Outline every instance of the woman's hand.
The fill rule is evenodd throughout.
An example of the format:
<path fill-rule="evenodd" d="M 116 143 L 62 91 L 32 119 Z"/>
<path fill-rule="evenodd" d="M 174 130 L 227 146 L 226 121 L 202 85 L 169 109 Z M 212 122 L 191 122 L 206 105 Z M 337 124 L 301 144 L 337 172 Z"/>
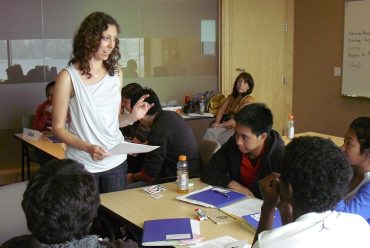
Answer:
<path fill-rule="evenodd" d="M 213 122 L 211 125 L 211 127 L 219 127 L 222 125 L 218 122 Z"/>
<path fill-rule="evenodd" d="M 105 151 L 104 150 L 104 149 L 99 146 L 95 145 L 90 145 L 88 148 L 88 152 L 90 155 L 93 161 L 98 162 L 102 160 L 106 157 L 111 155 L 111 154 Z"/>

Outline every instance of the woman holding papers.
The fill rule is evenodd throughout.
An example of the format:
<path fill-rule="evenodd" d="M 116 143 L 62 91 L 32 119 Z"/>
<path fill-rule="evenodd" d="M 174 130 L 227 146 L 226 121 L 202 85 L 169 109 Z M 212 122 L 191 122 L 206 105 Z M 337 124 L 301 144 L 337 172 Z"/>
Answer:
<path fill-rule="evenodd" d="M 342 201 L 337 205 L 336 210 L 342 212 L 356 213 L 364 217 L 370 225 L 370 117 L 359 117 L 352 122 L 348 131 L 346 134 L 343 146 L 341 147 L 353 167 L 354 173 L 349 186 L 349 191 Z"/>
<path fill-rule="evenodd" d="M 120 58 L 118 35 L 121 29 L 115 19 L 103 12 L 94 12 L 85 18 L 76 33 L 73 42 L 72 56 L 67 68 L 61 71 L 57 78 L 53 103 L 53 130 L 57 137 L 67 144 L 66 157 L 73 159 L 83 164 L 88 171 L 92 173 L 101 193 L 125 189 L 125 183 L 124 179 L 127 171 L 126 154 L 112 155 L 107 151 L 124 141 L 124 138 L 119 130 L 118 117 L 121 99 L 120 93 L 123 79 L 121 71 L 117 65 Z M 144 96 L 133 109 L 133 113 L 129 122 L 133 122 L 141 118 L 151 106 L 143 101 L 148 96 Z M 68 112 L 70 116 L 70 122 L 67 130 L 66 126 L 66 119 Z"/>

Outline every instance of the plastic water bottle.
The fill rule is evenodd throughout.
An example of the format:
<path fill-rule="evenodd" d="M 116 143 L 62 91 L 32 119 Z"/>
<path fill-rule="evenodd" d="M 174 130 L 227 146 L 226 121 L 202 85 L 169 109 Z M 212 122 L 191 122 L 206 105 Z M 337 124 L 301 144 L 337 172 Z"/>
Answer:
<path fill-rule="evenodd" d="M 294 129 L 294 117 L 291 113 L 289 116 L 289 119 L 287 125 L 287 135 L 289 139 L 293 139 L 294 137 L 295 130 Z"/>
<path fill-rule="evenodd" d="M 199 111 L 200 113 L 204 113 L 205 111 L 205 103 L 204 98 L 202 95 L 199 103 Z"/>
<path fill-rule="evenodd" d="M 188 171 L 187 157 L 184 155 L 180 155 L 179 158 L 179 160 L 177 164 L 177 192 L 182 193 L 187 193 L 188 191 L 189 174 Z"/>

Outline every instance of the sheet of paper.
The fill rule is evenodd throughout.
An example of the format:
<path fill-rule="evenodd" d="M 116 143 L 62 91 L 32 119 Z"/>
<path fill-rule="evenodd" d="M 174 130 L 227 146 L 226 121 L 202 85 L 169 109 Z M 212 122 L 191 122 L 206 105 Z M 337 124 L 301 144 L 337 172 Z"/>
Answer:
<path fill-rule="evenodd" d="M 154 146 L 139 144 L 126 142 L 122 142 L 124 143 L 121 143 L 110 150 L 108 152 L 114 155 L 123 154 L 129 154 L 146 153 L 154 150 L 158 148 L 160 146 Z"/>
<path fill-rule="evenodd" d="M 223 236 L 210 240 L 205 241 L 193 246 L 190 247 L 194 248 L 221 248 L 230 247 L 247 248 L 252 247 L 244 241 L 239 241 L 236 239 L 230 236 Z"/>
<path fill-rule="evenodd" d="M 222 211 L 233 216 L 240 217 L 260 212 L 263 201 L 259 199 L 255 198 L 249 198 L 244 200 L 221 208 Z"/>

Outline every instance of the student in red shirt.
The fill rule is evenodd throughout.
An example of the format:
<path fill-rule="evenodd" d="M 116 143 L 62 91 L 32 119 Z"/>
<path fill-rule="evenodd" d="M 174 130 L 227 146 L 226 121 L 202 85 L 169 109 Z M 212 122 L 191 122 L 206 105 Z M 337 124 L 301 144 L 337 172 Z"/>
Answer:
<path fill-rule="evenodd" d="M 44 131 L 48 130 L 48 127 L 51 128 L 52 122 L 52 100 L 53 98 L 55 81 L 51 81 L 53 82 L 48 83 L 45 89 L 46 93 L 47 100 L 38 106 L 34 120 L 32 125 L 32 129 L 38 130 L 40 131 Z"/>
<path fill-rule="evenodd" d="M 236 114 L 235 119 L 236 122 L 235 133 L 212 157 L 208 163 L 202 169 L 201 176 L 201 180 L 206 183 L 231 189 L 245 194 L 249 196 L 253 196 L 262 198 L 258 187 L 258 181 L 273 172 L 279 172 L 280 165 L 284 152 L 284 143 L 280 136 L 276 131 L 272 129 L 273 121 L 273 117 L 271 111 L 265 104 L 257 103 L 252 103 L 244 107 Z"/>

